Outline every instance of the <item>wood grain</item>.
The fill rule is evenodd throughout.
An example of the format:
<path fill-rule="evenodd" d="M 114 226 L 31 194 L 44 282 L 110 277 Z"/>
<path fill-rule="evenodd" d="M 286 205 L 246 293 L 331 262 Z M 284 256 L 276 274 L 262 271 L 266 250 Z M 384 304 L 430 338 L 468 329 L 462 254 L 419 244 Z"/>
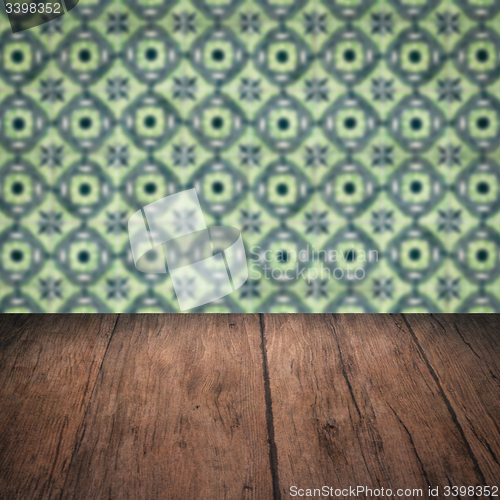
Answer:
<path fill-rule="evenodd" d="M 426 492 L 430 486 L 482 484 L 481 474 L 431 372 L 409 331 L 400 325 L 404 322 L 388 315 L 266 315 L 264 325 L 278 460 L 280 488 L 283 499 L 288 497 L 292 485 L 304 488 L 367 486 L 371 488 L 421 488 Z"/>
<path fill-rule="evenodd" d="M 117 319 L 117 315 L 78 315 L 74 316 L 34 315 L 1 315 L 0 330 L 0 348 L 3 353 L 0 364 L 0 499 L 40 499 L 60 496 L 69 463 L 75 446 L 79 427 L 107 346 Z"/>
<path fill-rule="evenodd" d="M 269 460 L 259 317 L 255 315 L 129 315 L 117 328 L 105 357 L 81 433 L 80 441 L 70 466 L 63 498 L 108 499 L 208 499 L 273 498 Z"/>
<path fill-rule="evenodd" d="M 500 315 L 434 315 L 426 316 L 413 314 L 402 317 L 419 345 L 435 377 L 452 412 L 456 415 L 457 425 L 461 429 L 469 447 L 469 452 L 484 479 L 484 484 L 498 484 L 500 475 Z"/>
<path fill-rule="evenodd" d="M 500 318 L 492 315 L 279 315 L 96 315 L 0 315 L 0 499 L 150 499 L 288 499 L 292 484 L 302 488 L 365 486 L 372 488 L 422 488 L 425 498 L 428 486 L 498 484 L 500 473 Z"/>

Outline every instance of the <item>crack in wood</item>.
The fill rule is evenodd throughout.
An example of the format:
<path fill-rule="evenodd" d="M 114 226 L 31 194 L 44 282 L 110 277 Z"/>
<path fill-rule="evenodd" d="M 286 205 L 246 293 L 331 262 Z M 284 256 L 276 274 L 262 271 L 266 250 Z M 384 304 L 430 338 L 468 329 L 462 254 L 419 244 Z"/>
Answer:
<path fill-rule="evenodd" d="M 274 421 L 272 407 L 272 396 L 270 386 L 270 380 L 266 346 L 267 342 L 265 335 L 265 329 L 264 314 L 260 314 L 261 344 L 264 383 L 266 414 L 266 421 L 269 446 L 269 458 L 271 473 L 273 488 L 273 500 L 281 500 L 281 492 L 279 478 L 278 454 L 275 437 Z"/>
<path fill-rule="evenodd" d="M 88 399 L 82 419 L 77 431 L 76 436 L 77 441 L 76 441 L 68 466 L 65 480 L 63 486 L 61 490 L 60 499 L 62 499 L 66 486 L 68 478 L 68 474 L 71 468 L 75 455 L 80 447 L 82 441 L 85 434 L 85 430 L 84 428 L 87 414 L 91 404 L 93 396 L 102 368 L 103 364 L 114 334 L 121 314 L 118 314 L 114 325 L 110 335 L 103 355 L 101 359 L 101 362 L 93 383 L 92 390 Z M 80 435 L 83 429 L 83 433 L 80 437 Z"/>
<path fill-rule="evenodd" d="M 481 484 L 485 485 L 488 484 L 485 478 L 484 474 L 479 465 L 477 458 L 474 454 L 470 444 L 467 439 L 465 433 L 456 413 L 442 386 L 439 378 L 422 347 L 405 314 L 401 314 L 401 316 L 406 325 L 413 340 L 423 359 L 426 364 L 431 375 L 435 381 L 440 395 L 444 402 L 447 408 L 463 442 L 468 454 L 472 461 L 474 469 L 481 481 Z"/>

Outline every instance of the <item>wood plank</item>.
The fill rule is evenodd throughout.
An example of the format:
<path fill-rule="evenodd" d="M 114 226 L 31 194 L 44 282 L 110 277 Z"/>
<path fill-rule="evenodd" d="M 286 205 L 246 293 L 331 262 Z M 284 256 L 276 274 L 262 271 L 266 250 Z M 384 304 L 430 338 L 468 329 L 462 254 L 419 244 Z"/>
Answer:
<path fill-rule="evenodd" d="M 70 467 L 63 498 L 96 499 L 201 499 L 272 498 L 272 487 L 267 436 L 260 326 L 257 315 L 126 315 L 126 322 L 120 323 L 109 346 L 81 432 L 81 439 Z"/>
<path fill-rule="evenodd" d="M 420 315 L 410 314 L 402 316 L 422 351 L 451 409 L 456 415 L 457 423 L 460 427 L 469 446 L 471 455 L 477 463 L 485 480 L 485 484 L 498 484 L 500 477 L 500 315 L 465 314 L 453 315 L 440 314 L 434 315 Z"/>
<path fill-rule="evenodd" d="M 282 498 L 288 498 L 291 485 L 303 488 L 319 488 L 324 485 L 340 488 L 361 486 L 390 489 L 394 492 L 399 488 L 421 488 L 426 495 L 429 486 L 481 484 L 481 475 L 427 365 L 409 332 L 388 315 L 266 315 L 264 325 L 276 445 L 278 452 L 279 481 Z"/>
<path fill-rule="evenodd" d="M 103 357 L 117 319 L 117 315 L 2 315 L 0 326 L 0 348 L 3 352 L 0 365 L 0 499 L 40 499 L 60 496 L 69 463 L 75 446 L 79 428 Z"/>

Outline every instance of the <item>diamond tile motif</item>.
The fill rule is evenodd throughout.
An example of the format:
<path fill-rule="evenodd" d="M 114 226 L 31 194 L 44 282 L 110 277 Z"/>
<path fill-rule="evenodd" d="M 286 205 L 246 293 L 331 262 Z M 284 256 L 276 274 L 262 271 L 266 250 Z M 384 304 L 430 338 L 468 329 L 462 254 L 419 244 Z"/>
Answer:
<path fill-rule="evenodd" d="M 13 34 L 5 14 L 0 15 L 0 311 L 5 312 L 177 312 L 178 306 L 170 275 L 153 273 L 166 258 L 162 248 L 149 252 L 144 273 L 135 268 L 128 237 L 128 219 L 134 212 L 162 197 L 195 187 L 208 225 L 229 225 L 240 228 L 248 256 L 249 279 L 240 289 L 214 303 L 198 308 L 197 312 L 500 312 L 500 0 L 189 0 L 185 2 L 145 0 L 82 1 L 71 12 L 45 25 Z M 179 224 L 188 215 L 179 209 Z M 173 253 L 186 251 L 171 244 Z"/>

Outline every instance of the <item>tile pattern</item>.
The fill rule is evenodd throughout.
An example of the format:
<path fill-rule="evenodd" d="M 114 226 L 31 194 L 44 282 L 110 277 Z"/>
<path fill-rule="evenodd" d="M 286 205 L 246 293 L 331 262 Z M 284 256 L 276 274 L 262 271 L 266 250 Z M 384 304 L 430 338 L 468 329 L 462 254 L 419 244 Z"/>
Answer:
<path fill-rule="evenodd" d="M 186 2 L 143 0 L 82 1 L 71 13 L 34 29 L 12 34 L 4 13 L 0 20 L 0 311 L 175 311 L 179 309 L 168 275 L 138 273 L 132 265 L 126 223 L 133 212 L 164 195 L 195 186 L 209 225 L 229 225 L 241 228 L 250 260 L 250 280 L 239 290 L 201 311 L 294 311 L 303 312 L 500 311 L 500 172 L 498 147 L 500 143 L 500 0 L 193 0 Z"/>

